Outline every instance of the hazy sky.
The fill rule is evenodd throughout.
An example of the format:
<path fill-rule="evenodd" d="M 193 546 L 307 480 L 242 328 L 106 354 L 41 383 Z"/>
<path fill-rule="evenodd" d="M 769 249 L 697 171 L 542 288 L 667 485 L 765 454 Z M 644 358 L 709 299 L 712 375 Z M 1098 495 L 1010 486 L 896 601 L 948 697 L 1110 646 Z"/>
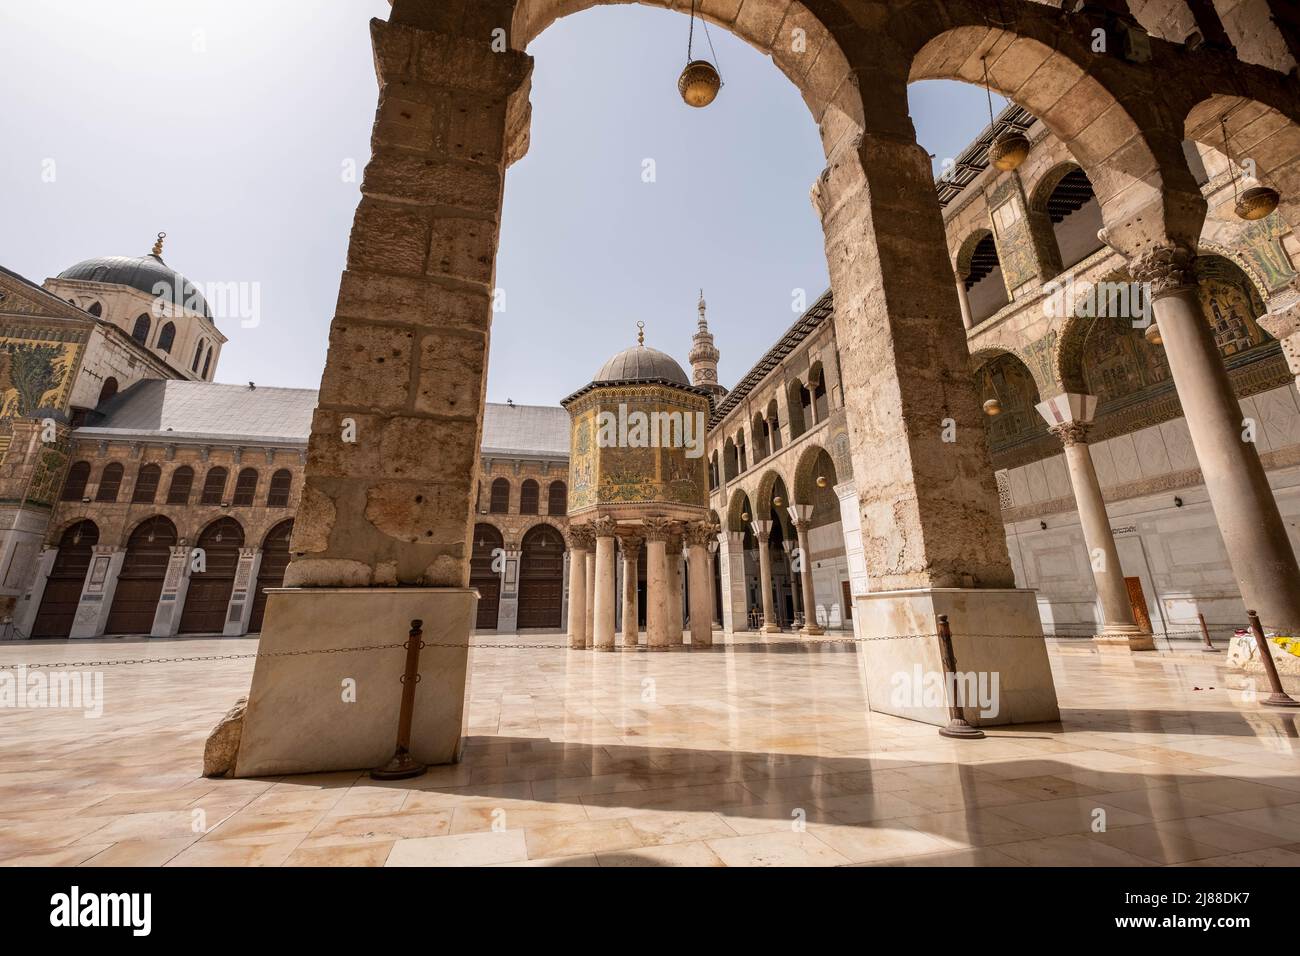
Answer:
<path fill-rule="evenodd" d="M 0 5 L 0 85 L 5 91 L 5 132 L 0 145 L 0 263 L 38 283 L 93 255 L 145 255 L 159 230 L 168 231 L 165 261 L 199 283 L 258 283 L 261 323 L 248 329 L 236 318 L 218 323 L 228 337 L 217 380 L 315 388 L 318 382 L 359 185 L 343 176 L 348 163 L 364 166 L 377 94 L 367 21 L 388 13 L 387 0 L 5 0 Z M 828 285 L 821 233 L 807 191 L 825 164 L 815 126 L 795 88 L 764 56 L 716 26 L 712 31 L 726 86 L 713 107 L 694 111 L 680 102 L 675 83 L 685 57 L 687 18 L 659 9 L 618 5 L 559 20 L 529 48 L 536 62 L 531 151 L 508 173 L 498 274 L 506 308 L 494 320 L 488 398 L 549 405 L 585 384 L 610 354 L 634 342 L 637 320 L 647 323 L 647 342 L 686 362 L 699 288 L 704 286 L 725 384 L 733 385 L 794 320 L 792 291 L 804 288 L 810 304 Z M 957 154 L 988 121 L 983 90 L 951 83 L 925 83 L 912 87 L 913 116 L 921 143 L 940 159 Z M 643 182 L 645 160 L 654 160 L 655 182 Z"/>

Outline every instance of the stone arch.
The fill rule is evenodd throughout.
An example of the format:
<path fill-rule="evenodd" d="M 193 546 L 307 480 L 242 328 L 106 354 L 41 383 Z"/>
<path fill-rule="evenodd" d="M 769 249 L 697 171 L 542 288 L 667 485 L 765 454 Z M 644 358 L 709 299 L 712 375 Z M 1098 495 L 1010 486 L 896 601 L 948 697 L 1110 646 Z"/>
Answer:
<path fill-rule="evenodd" d="M 914 50 L 908 81 L 944 79 L 983 85 L 986 58 L 989 87 L 1029 112 L 1062 142 L 1089 177 L 1100 203 L 1109 241 L 1132 254 L 1169 237 L 1190 243 L 1198 233 L 1205 206 L 1182 158 L 1179 140 L 1163 131 L 1167 125 L 1154 115 L 1160 104 L 1118 98 L 1107 84 L 1118 88 L 1131 80 L 1088 48 L 1082 31 L 1063 30 L 1062 13 L 1041 5 L 1021 3 L 992 15 L 982 6 L 932 0 L 910 8 L 904 29 L 911 32 L 902 44 Z M 970 21 L 934 34 L 935 24 L 960 24 L 963 19 Z M 991 25 L 994 16 L 1015 27 L 1005 28 Z M 1166 198 L 1175 189 L 1179 194 L 1177 203 Z"/>
<path fill-rule="evenodd" d="M 1282 195 L 1277 213 L 1294 229 L 1300 230 L 1300 124 L 1272 106 L 1244 96 L 1217 94 L 1202 100 L 1190 109 L 1184 121 L 1185 138 L 1222 152 L 1225 148 L 1223 130 L 1226 122 L 1228 158 L 1238 164 L 1238 175 L 1242 176 L 1241 165 L 1244 160 L 1253 160 L 1258 182 L 1276 189 Z"/>
<path fill-rule="evenodd" d="M 1042 400 L 1040 386 L 1026 362 L 1016 352 L 999 349 L 986 349 L 979 353 L 981 360 L 975 367 L 982 406 L 993 398 L 999 402 L 1000 412 L 995 415 L 986 415 L 985 428 L 991 452 L 995 453 L 1013 445 L 1041 436 L 1046 426 L 1036 408 Z"/>
<path fill-rule="evenodd" d="M 757 510 L 754 514 L 766 517 L 768 511 L 772 506 L 772 500 L 777 491 L 778 484 L 783 487 L 789 488 L 783 477 L 776 469 L 768 469 L 760 477 L 754 496 L 754 504 Z"/>
<path fill-rule="evenodd" d="M 748 522 L 743 518 L 744 513 L 749 513 L 752 521 L 753 512 L 748 493 L 742 488 L 737 488 L 732 493 L 727 514 L 726 530 L 734 532 L 742 532 L 746 530 Z"/>
<path fill-rule="evenodd" d="M 750 0 L 743 4 L 733 2 L 718 4 L 705 0 L 697 5 L 696 15 L 727 30 L 769 57 L 799 90 L 821 134 L 825 153 L 829 158 L 841 143 L 852 141 L 864 128 L 864 110 L 856 73 L 829 24 L 848 24 L 855 20 L 841 0 L 813 0 L 808 4 L 792 0 Z M 598 6 L 633 2 L 663 8 L 663 0 L 523 0 L 515 4 L 509 42 L 514 50 L 525 50 L 544 30 L 560 18 Z M 801 31 L 802 44 L 781 41 L 794 39 L 796 29 Z M 675 12 L 686 13 L 691 9 L 678 3 Z"/>
<path fill-rule="evenodd" d="M 796 464 L 794 482 L 792 493 L 796 504 L 812 504 L 819 477 L 826 477 L 829 488 L 838 482 L 834 466 L 834 459 L 822 445 L 813 444 L 803 449 Z M 819 461 L 825 466 L 829 462 L 830 473 L 822 476 L 817 467 Z"/>

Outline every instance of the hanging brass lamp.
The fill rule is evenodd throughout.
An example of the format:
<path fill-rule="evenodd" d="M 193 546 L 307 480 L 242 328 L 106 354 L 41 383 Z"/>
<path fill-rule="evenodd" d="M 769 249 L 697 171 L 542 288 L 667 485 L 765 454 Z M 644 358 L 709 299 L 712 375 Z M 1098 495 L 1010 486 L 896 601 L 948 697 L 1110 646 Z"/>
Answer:
<path fill-rule="evenodd" d="M 704 108 L 711 104 L 716 98 L 722 86 L 721 76 L 714 64 L 717 60 L 705 20 L 701 19 L 713 58 L 713 62 L 703 59 L 693 59 L 693 38 L 696 2 L 692 0 L 687 64 L 679 78 L 678 89 L 685 103 L 693 108 Z"/>
<path fill-rule="evenodd" d="M 994 417 L 1002 413 L 1003 409 L 998 393 L 997 386 L 991 367 L 986 366 L 985 379 L 988 385 L 993 392 L 993 397 L 984 401 L 982 407 L 985 414 L 990 417 Z"/>
<path fill-rule="evenodd" d="M 828 479 L 823 475 L 817 476 L 816 483 L 818 488 L 826 488 L 829 483 Z"/>
<path fill-rule="evenodd" d="M 1229 151 L 1226 115 L 1221 118 L 1221 125 L 1225 156 L 1228 160 L 1234 192 L 1234 211 L 1238 218 L 1248 221 L 1254 221 L 1265 218 L 1277 209 L 1280 201 L 1280 194 L 1274 189 L 1264 186 L 1251 187 L 1238 195 L 1236 165 Z"/>
<path fill-rule="evenodd" d="M 1019 167 L 1028 156 L 1030 149 L 1030 142 L 1021 132 L 1009 130 L 995 137 L 988 150 L 989 162 L 1001 171 L 1012 171 Z M 994 126 L 996 122 L 993 111 L 988 72 L 987 61 L 982 58 L 984 77 L 990 120 L 990 127 Z"/>

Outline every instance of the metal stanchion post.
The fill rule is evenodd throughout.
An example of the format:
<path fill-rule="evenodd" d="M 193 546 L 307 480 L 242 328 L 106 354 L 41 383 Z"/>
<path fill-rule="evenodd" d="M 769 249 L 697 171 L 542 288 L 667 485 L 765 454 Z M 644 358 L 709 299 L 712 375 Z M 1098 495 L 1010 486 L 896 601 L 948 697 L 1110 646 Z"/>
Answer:
<path fill-rule="evenodd" d="M 421 676 L 418 671 L 420 652 L 426 645 L 422 640 L 422 620 L 413 620 L 405 647 L 406 651 L 405 669 L 401 681 L 403 685 L 396 747 L 394 755 L 386 765 L 371 770 L 370 775 L 373 780 L 397 780 L 422 776 L 427 770 L 427 766 L 413 758 L 409 753 L 416 685 L 420 682 Z"/>
<path fill-rule="evenodd" d="M 1212 652 L 1216 653 L 1220 650 L 1213 646 L 1206 621 L 1203 613 L 1198 613 L 1198 619 L 1203 637 L 1204 645 L 1202 649 L 1203 652 Z"/>
<path fill-rule="evenodd" d="M 948 685 L 948 675 L 952 674 L 952 696 L 949 702 L 950 720 L 948 725 L 939 729 L 939 734 L 946 737 L 970 739 L 985 738 L 985 732 L 970 726 L 964 717 L 962 709 L 957 699 L 957 669 L 947 614 L 937 617 L 941 659 L 944 672 L 944 683 Z"/>
<path fill-rule="evenodd" d="M 1300 707 L 1300 703 L 1285 693 L 1283 688 L 1266 638 L 1256 611 L 1249 609 L 1248 614 L 1250 623 L 1272 693 L 1269 697 L 1260 702 L 1266 705 L 1281 707 Z"/>

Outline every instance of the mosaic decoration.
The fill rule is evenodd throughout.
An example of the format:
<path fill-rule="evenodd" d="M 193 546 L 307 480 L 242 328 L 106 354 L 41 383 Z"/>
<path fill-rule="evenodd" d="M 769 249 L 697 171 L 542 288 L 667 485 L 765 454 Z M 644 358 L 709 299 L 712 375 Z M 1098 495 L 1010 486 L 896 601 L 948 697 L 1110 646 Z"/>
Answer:
<path fill-rule="evenodd" d="M 0 418 L 31 417 L 44 408 L 65 409 L 68 403 L 74 371 L 78 363 L 80 344 L 72 342 L 6 337 L 0 337 Z"/>
<path fill-rule="evenodd" d="M 1237 248 L 1250 262 L 1262 279 L 1267 290 L 1271 294 L 1285 288 L 1297 274 L 1281 244 L 1281 236 L 1288 230 L 1279 213 L 1275 213 L 1265 218 L 1251 223 L 1242 230 Z"/>
<path fill-rule="evenodd" d="M 991 450 L 995 453 L 1019 442 L 1039 437 L 1046 426 L 1036 409 L 1039 399 L 1037 388 L 1029 369 L 1013 355 L 1003 354 L 985 364 L 981 370 L 981 403 L 995 398 L 1001 405 L 1002 410 L 999 415 L 988 418 L 986 425 Z"/>
<path fill-rule="evenodd" d="M 987 198 L 994 226 L 995 240 L 1003 276 L 1009 295 L 1017 288 L 1037 276 L 1038 270 L 1028 216 L 1015 177 L 1008 177 L 998 183 Z"/>

